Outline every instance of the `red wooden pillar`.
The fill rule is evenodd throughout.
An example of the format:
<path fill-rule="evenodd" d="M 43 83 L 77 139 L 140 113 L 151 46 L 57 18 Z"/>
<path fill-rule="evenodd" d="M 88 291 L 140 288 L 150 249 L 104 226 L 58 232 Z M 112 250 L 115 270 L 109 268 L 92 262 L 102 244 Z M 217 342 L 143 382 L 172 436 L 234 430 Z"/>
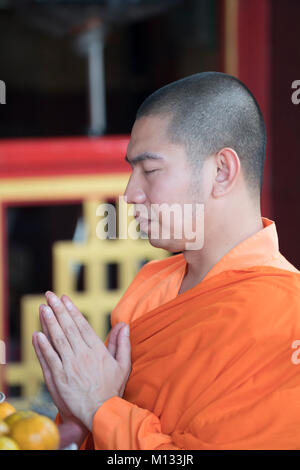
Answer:
<path fill-rule="evenodd" d="M 270 0 L 221 0 L 220 24 L 221 68 L 224 72 L 237 77 L 251 90 L 258 102 L 265 119 L 267 130 L 267 148 L 262 197 L 262 215 L 272 218 L 271 182 L 271 118 L 270 114 L 271 96 L 271 10 Z"/>

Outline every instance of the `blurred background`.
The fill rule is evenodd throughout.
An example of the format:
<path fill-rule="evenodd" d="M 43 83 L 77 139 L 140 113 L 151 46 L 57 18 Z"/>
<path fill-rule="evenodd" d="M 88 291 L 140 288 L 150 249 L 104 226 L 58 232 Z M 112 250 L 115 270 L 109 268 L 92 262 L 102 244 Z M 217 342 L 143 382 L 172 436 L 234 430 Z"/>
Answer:
<path fill-rule="evenodd" d="M 99 240 L 95 238 L 96 208 L 101 202 L 119 208 L 118 195 L 122 194 L 129 176 L 129 168 L 123 159 L 137 108 L 148 95 L 163 85 L 191 74 L 209 70 L 225 72 L 240 78 L 255 95 L 262 109 L 268 129 L 267 153 L 262 202 L 262 214 L 276 221 L 282 254 L 300 269 L 300 250 L 297 234 L 300 228 L 297 205 L 300 200 L 300 186 L 298 182 L 300 145 L 299 140 L 300 106 L 292 102 L 292 83 L 300 77 L 300 47 L 298 22 L 300 6 L 299 0 L 105 0 L 83 1 L 35 0 L 0 0 L 0 78 L 6 85 L 5 103 L 0 106 L 0 271 L 0 339 L 5 341 L 7 365 L 1 365 L 0 388 L 19 406 L 41 408 L 51 416 L 54 411 L 42 386 L 41 374 L 31 346 L 31 332 L 39 328 L 38 305 L 44 302 L 43 293 L 47 290 L 69 294 L 104 340 L 109 329 L 110 313 L 141 266 L 148 260 L 162 258 L 171 254 L 154 249 L 144 240 L 139 240 L 132 246 L 129 240 Z"/>

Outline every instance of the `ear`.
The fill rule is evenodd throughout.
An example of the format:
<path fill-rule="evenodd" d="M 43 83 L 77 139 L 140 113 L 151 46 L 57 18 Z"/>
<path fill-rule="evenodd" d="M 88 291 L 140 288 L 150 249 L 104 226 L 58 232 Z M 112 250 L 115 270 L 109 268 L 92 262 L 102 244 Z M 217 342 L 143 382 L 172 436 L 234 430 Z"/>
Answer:
<path fill-rule="evenodd" d="M 222 149 L 215 155 L 215 159 L 216 171 L 215 178 L 213 186 L 212 195 L 216 198 L 221 197 L 225 195 L 230 192 L 237 180 L 238 176 L 240 172 L 240 161 L 238 156 L 236 152 L 232 149 L 227 147 Z"/>

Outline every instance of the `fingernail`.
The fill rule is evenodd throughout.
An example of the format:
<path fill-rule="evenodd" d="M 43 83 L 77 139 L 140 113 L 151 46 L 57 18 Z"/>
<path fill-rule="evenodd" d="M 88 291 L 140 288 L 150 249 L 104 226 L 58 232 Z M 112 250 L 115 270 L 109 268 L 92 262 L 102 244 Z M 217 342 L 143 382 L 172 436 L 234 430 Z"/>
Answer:
<path fill-rule="evenodd" d="M 51 309 L 52 308 L 46 307 L 45 307 L 43 311 L 44 315 L 47 319 L 49 319 L 53 317 L 53 313 Z"/>
<path fill-rule="evenodd" d="M 46 340 L 46 339 L 43 333 L 39 332 L 38 333 L 38 337 L 39 341 L 43 342 L 44 344 Z"/>
<path fill-rule="evenodd" d="M 73 305 L 70 300 L 67 299 L 69 298 L 63 297 L 63 301 L 68 310 L 72 310 L 73 306 Z"/>
<path fill-rule="evenodd" d="M 52 292 L 51 291 L 47 291 L 45 295 L 46 295 L 48 301 L 49 299 L 54 306 L 60 305 L 59 304 L 59 300 L 56 295 Z"/>
<path fill-rule="evenodd" d="M 130 329 L 128 324 L 124 329 L 124 333 L 126 336 L 130 336 Z"/>

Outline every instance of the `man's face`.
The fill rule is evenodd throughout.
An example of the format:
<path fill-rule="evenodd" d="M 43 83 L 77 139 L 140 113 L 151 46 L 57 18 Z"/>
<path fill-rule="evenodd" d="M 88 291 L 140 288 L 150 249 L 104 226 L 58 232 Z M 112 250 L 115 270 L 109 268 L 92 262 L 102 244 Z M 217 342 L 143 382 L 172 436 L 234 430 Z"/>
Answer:
<path fill-rule="evenodd" d="M 135 123 L 132 130 L 131 137 L 127 150 L 127 159 L 133 169 L 124 195 L 127 199 L 127 203 L 135 205 L 135 214 L 140 217 L 140 229 L 148 235 L 149 242 L 154 246 L 174 252 L 185 251 L 186 242 L 191 241 L 191 237 L 184 235 L 188 232 L 183 225 L 187 219 L 195 218 L 195 204 L 203 205 L 205 197 L 205 190 L 191 185 L 192 177 L 192 171 L 188 163 L 184 146 L 170 142 L 167 135 L 168 118 L 160 116 L 141 117 Z M 189 217 L 189 211 L 193 206 L 193 216 Z M 196 227 L 194 219 L 194 224 L 189 226 L 193 231 Z"/>

